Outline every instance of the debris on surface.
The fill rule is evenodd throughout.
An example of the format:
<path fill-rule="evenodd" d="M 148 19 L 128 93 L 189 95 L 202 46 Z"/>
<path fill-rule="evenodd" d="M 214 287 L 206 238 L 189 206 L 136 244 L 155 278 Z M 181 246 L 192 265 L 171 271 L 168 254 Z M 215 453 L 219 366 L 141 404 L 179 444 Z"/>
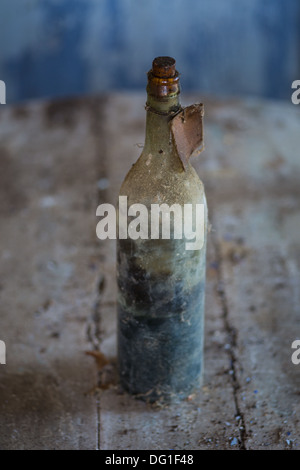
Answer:
<path fill-rule="evenodd" d="M 101 370 L 105 365 L 109 364 L 110 361 L 109 360 L 101 351 L 86 351 L 85 354 L 91 356 L 95 358 L 97 365 L 98 369 Z"/>

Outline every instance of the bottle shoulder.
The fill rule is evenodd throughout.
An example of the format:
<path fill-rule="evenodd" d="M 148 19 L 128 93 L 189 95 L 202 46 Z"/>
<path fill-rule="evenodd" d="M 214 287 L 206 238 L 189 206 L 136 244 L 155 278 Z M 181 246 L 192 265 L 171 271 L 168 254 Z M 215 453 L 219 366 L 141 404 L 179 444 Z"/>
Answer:
<path fill-rule="evenodd" d="M 205 197 L 204 186 L 196 171 L 190 163 L 185 170 L 176 156 L 160 156 L 143 153 L 127 174 L 123 182 L 120 190 L 120 194 L 129 198 L 130 203 L 140 203 L 149 204 L 153 203 L 182 204 L 199 202 L 200 203 L 205 202 Z"/>

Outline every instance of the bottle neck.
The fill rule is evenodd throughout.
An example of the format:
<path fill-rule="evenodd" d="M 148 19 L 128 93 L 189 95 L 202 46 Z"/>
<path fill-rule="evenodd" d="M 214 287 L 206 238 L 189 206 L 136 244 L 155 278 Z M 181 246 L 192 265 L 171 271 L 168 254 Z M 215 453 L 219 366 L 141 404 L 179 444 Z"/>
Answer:
<path fill-rule="evenodd" d="M 170 127 L 170 121 L 181 109 L 179 101 L 179 94 L 158 99 L 158 98 L 151 96 L 148 92 L 146 107 L 147 112 L 146 121 L 146 130 L 144 151 L 148 153 L 157 154 L 168 154 L 172 152 L 172 143 Z"/>
<path fill-rule="evenodd" d="M 173 149 L 173 144 L 171 136 L 170 123 L 171 119 L 181 110 L 179 99 L 180 88 L 179 83 L 179 75 L 175 68 L 175 60 L 170 57 L 157 57 L 152 64 L 152 69 L 148 72 L 147 95 L 147 99 L 146 108 L 147 112 L 146 127 L 146 132 L 144 152 L 154 155 L 166 154 L 170 155 Z"/>

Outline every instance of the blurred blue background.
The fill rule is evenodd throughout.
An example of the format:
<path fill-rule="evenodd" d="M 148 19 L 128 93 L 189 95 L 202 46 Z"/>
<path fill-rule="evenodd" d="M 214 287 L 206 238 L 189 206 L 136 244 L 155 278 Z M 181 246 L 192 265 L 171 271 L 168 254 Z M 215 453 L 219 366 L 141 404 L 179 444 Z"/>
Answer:
<path fill-rule="evenodd" d="M 252 95 L 290 100 L 292 81 L 300 78 L 300 0 L 0 0 L 0 79 L 7 83 L 7 103 L 36 98 L 62 96 L 121 90 L 145 89 L 146 74 L 155 55 L 172 55 L 176 60 L 178 69 L 182 75 L 182 87 L 184 91 L 196 90 L 209 94 L 231 96 L 245 96 Z"/>

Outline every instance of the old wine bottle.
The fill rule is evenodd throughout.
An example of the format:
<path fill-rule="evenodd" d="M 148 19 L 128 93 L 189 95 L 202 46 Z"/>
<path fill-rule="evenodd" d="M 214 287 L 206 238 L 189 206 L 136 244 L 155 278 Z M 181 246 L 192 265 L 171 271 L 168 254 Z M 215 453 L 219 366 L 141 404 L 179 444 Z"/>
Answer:
<path fill-rule="evenodd" d="M 135 204 L 128 215 L 142 215 L 142 204 L 146 208 L 149 215 L 146 220 L 149 230 L 142 229 L 139 236 L 130 236 L 130 216 L 124 231 L 124 216 L 119 205 L 118 221 L 120 234 L 117 243 L 118 319 L 118 365 L 121 386 L 130 393 L 148 401 L 169 401 L 173 399 L 186 397 L 199 387 L 203 368 L 203 345 L 207 208 L 203 184 L 189 161 L 190 156 L 200 153 L 203 147 L 203 133 L 202 128 L 203 108 L 201 104 L 181 108 L 179 101 L 179 75 L 175 68 L 175 60 L 169 57 L 158 57 L 153 61 L 152 68 L 148 74 L 147 99 L 146 108 L 147 112 L 145 144 L 142 153 L 125 178 L 120 191 L 121 200 L 127 204 L 126 209 Z M 202 217 L 193 217 L 193 226 L 191 226 L 191 206 L 195 216 L 197 207 L 202 209 Z M 197 243 L 191 244 L 191 234 L 196 237 L 198 232 L 202 234 Z M 158 212 L 162 236 L 154 223 Z M 162 227 L 164 223 L 172 226 L 169 234 L 167 229 Z"/>

